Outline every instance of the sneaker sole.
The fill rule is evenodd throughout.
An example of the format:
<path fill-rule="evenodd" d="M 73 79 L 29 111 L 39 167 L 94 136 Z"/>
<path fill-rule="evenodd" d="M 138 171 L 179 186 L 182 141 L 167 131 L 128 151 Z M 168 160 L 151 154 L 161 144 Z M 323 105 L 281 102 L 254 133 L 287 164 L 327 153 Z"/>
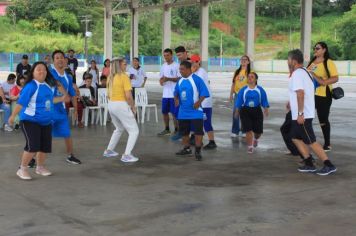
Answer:
<path fill-rule="evenodd" d="M 80 163 L 68 160 L 65 160 L 69 163 L 77 165 L 82 163 Z"/>
<path fill-rule="evenodd" d="M 33 178 L 29 177 L 24 177 L 17 173 L 16 173 L 19 178 L 23 180 L 30 180 Z"/>
<path fill-rule="evenodd" d="M 157 134 L 158 137 L 169 136 L 172 134 L 170 133 L 166 133 L 168 134 Z"/>
<path fill-rule="evenodd" d="M 326 173 L 316 173 L 317 175 L 324 176 L 331 174 L 337 171 L 337 169 L 330 171 Z"/>
<path fill-rule="evenodd" d="M 304 173 L 314 173 L 318 170 L 300 170 L 298 169 L 299 172 Z"/>
<path fill-rule="evenodd" d="M 53 173 L 47 174 L 42 174 L 36 171 L 35 173 L 42 176 L 51 176 L 52 174 Z"/>
<path fill-rule="evenodd" d="M 119 154 L 114 154 L 110 155 L 106 154 L 103 154 L 103 157 L 107 158 L 111 158 L 119 156 Z"/>
<path fill-rule="evenodd" d="M 138 161 L 139 160 L 131 161 L 123 160 L 121 159 L 122 162 L 127 163 L 133 163 Z"/>
<path fill-rule="evenodd" d="M 186 156 L 193 156 L 193 154 L 192 153 L 188 154 L 177 154 L 177 153 L 174 155 L 179 156 L 183 156 L 181 157 Z"/>

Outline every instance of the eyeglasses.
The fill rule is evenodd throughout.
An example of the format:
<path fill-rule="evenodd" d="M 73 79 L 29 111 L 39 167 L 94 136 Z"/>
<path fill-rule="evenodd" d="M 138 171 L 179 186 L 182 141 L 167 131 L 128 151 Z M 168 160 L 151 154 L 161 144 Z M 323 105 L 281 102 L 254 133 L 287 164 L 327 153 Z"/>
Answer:
<path fill-rule="evenodd" d="M 321 47 L 314 47 L 314 50 L 317 51 L 321 49 Z"/>

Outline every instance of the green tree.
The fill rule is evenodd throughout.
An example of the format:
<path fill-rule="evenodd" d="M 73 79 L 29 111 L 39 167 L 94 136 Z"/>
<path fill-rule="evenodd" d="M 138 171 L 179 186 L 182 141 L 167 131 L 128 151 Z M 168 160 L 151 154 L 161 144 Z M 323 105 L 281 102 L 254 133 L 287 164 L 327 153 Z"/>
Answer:
<path fill-rule="evenodd" d="M 352 60 L 356 59 L 356 31 L 353 29 L 356 29 L 356 4 L 354 4 L 351 9 L 350 11 L 346 12 L 343 16 L 339 21 L 337 25 L 339 34 L 340 42 L 343 54 L 344 59 L 348 60 Z"/>
<path fill-rule="evenodd" d="M 65 9 L 61 8 L 58 9 L 49 11 L 49 15 L 51 16 L 53 23 L 53 27 L 59 31 L 60 32 L 76 32 L 80 27 L 76 16 L 72 13 L 67 12 Z"/>

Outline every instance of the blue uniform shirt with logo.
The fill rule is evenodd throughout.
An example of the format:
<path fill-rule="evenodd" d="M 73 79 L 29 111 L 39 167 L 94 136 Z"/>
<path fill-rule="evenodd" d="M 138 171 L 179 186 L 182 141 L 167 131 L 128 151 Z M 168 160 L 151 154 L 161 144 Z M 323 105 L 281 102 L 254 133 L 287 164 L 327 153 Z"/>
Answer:
<path fill-rule="evenodd" d="M 72 78 L 65 71 L 63 76 L 59 74 L 57 70 L 54 67 L 50 69 L 50 71 L 52 75 L 55 80 L 60 82 L 64 89 L 71 96 L 75 96 L 76 94 L 74 89 L 73 86 Z M 56 120 L 67 119 L 67 114 L 64 102 L 62 102 L 54 104 L 54 119 Z M 57 87 L 55 87 L 54 92 L 54 97 L 60 97 L 64 95 L 59 91 Z"/>
<path fill-rule="evenodd" d="M 25 85 L 21 92 L 17 103 L 23 107 L 19 115 L 21 121 L 28 121 L 40 124 L 45 126 L 51 124 L 53 117 L 52 118 L 53 112 L 53 91 L 51 87 L 45 82 L 41 83 L 35 80 L 29 81 L 29 83 Z"/>
<path fill-rule="evenodd" d="M 198 101 L 200 97 L 209 97 L 209 92 L 203 80 L 198 76 L 193 74 L 186 78 L 182 77 L 177 83 L 175 87 L 174 95 L 179 98 L 179 106 L 178 119 L 182 120 L 189 119 L 203 119 L 203 110 L 201 107 L 197 109 L 194 108 L 194 104 Z"/>
<path fill-rule="evenodd" d="M 237 95 L 237 98 L 235 103 L 235 107 L 239 109 L 243 107 L 259 107 L 261 106 L 265 108 L 269 107 L 269 105 L 266 92 L 265 91 L 262 87 L 257 85 L 256 87 L 252 89 L 247 86 L 243 87 L 239 92 Z"/>

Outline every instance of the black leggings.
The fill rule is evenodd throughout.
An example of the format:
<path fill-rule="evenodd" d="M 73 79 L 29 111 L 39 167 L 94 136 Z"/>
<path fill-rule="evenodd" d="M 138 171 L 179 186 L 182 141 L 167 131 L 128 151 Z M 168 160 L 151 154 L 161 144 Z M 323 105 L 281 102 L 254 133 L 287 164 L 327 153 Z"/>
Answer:
<path fill-rule="evenodd" d="M 329 118 L 330 110 L 332 102 L 332 98 L 330 90 L 330 89 L 327 85 L 326 92 L 326 97 L 316 96 L 315 97 L 315 105 L 320 125 L 323 133 L 324 139 L 324 146 L 330 146 L 330 125 Z"/>

